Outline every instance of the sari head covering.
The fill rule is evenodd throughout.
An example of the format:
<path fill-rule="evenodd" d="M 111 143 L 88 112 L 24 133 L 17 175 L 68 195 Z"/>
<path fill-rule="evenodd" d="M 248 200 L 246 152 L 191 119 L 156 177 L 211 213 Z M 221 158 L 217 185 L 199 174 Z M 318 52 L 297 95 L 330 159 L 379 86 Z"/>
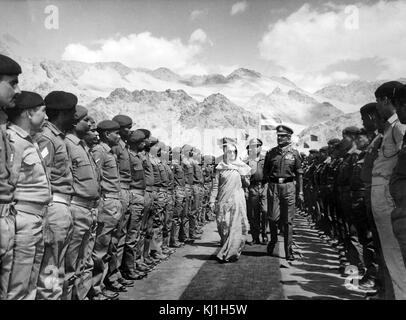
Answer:
<path fill-rule="evenodd" d="M 241 176 L 251 175 L 251 167 L 243 162 L 238 156 L 238 149 L 237 145 L 233 142 L 227 141 L 223 146 L 223 150 L 224 150 L 229 146 L 234 146 L 236 151 L 236 156 L 235 160 L 226 162 L 224 160 L 226 153 L 223 154 L 223 160 L 216 166 L 216 170 L 237 170 Z"/>

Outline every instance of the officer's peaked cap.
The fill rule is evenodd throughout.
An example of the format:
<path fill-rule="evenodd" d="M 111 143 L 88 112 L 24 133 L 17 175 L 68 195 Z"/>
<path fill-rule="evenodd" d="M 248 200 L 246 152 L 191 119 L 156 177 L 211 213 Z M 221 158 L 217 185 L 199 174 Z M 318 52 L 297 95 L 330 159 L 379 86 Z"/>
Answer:
<path fill-rule="evenodd" d="M 294 131 L 289 127 L 285 125 L 279 125 L 276 127 L 277 135 L 292 135 Z"/>

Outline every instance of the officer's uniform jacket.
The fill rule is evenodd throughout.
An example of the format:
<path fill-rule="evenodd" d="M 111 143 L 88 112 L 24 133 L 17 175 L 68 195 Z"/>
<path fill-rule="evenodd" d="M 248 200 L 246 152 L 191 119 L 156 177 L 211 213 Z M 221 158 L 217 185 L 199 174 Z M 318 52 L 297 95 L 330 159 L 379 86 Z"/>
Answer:
<path fill-rule="evenodd" d="M 264 168 L 264 178 L 268 181 L 269 179 L 288 178 L 293 178 L 297 176 L 296 175 L 304 173 L 301 166 L 301 159 L 298 151 L 290 145 L 282 148 L 278 147 L 280 146 L 274 148 L 267 152 L 265 159 Z"/>

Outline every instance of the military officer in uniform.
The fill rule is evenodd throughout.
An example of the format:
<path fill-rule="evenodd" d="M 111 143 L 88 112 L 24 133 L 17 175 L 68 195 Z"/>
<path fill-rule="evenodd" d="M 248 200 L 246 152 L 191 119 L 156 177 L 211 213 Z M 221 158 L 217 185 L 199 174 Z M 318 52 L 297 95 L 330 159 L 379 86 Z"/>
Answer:
<path fill-rule="evenodd" d="M 280 221 L 284 231 L 284 246 L 287 261 L 292 261 L 295 259 L 293 255 L 292 245 L 293 239 L 292 240 L 293 233 L 292 224 L 295 212 L 296 196 L 296 188 L 299 189 L 298 193 L 301 201 L 303 201 L 303 186 L 301 161 L 299 153 L 291 145 L 291 136 L 294 130 L 284 125 L 280 125 L 276 127 L 278 146 L 267 152 L 264 165 L 264 182 L 268 183 L 268 211 L 270 231 L 271 238 L 267 248 L 268 253 L 272 255 L 275 246 L 277 242 L 277 230 L 278 222 Z"/>
<path fill-rule="evenodd" d="M 268 243 L 267 233 L 267 202 L 266 191 L 267 187 L 264 183 L 264 179 L 263 174 L 265 158 L 261 153 L 263 142 L 259 139 L 251 139 L 247 147 L 248 157 L 246 162 L 252 169 L 252 173 L 250 177 L 250 184 L 248 188 L 247 207 L 247 214 L 250 225 L 252 239 L 254 244 L 262 244 L 259 237 L 261 233 L 263 245 Z"/>
<path fill-rule="evenodd" d="M 6 124 L 7 116 L 5 109 L 15 108 L 15 98 L 20 92 L 18 85 L 18 75 L 22 72 L 19 64 L 12 59 L 6 56 L 0 54 L 0 300 L 6 298 L 9 280 L 13 259 L 13 254 L 15 227 L 15 212 L 12 203 L 14 193 L 15 185 L 11 183 L 11 169 L 13 156 L 11 147 L 6 130 Z"/>
<path fill-rule="evenodd" d="M 72 129 L 76 107 L 78 100 L 74 94 L 62 91 L 53 91 L 45 97 L 46 110 L 48 118 L 48 122 L 46 122 L 42 132 L 38 137 L 38 144 L 46 164 L 50 171 L 50 178 L 52 189 L 52 200 L 45 218 L 45 229 L 44 233 L 45 241 L 45 250 L 38 283 L 37 299 L 42 299 L 46 300 L 51 299 L 56 300 L 61 298 L 63 284 L 65 280 L 65 256 L 73 231 L 73 222 L 70 207 L 70 202 L 73 191 L 73 181 L 71 161 L 67 151 L 65 136 L 67 131 Z M 53 287 L 47 284 L 49 277 L 57 277 L 58 282 Z"/>
<path fill-rule="evenodd" d="M 37 144 L 32 137 L 40 131 L 46 118 L 44 101 L 40 95 L 32 92 L 23 91 L 16 99 L 16 107 L 8 110 L 10 124 L 7 129 L 13 149 L 12 182 L 16 187 L 14 195 L 14 206 L 16 210 L 16 225 L 13 262 L 8 288 L 7 299 L 14 300 L 35 300 L 37 293 L 37 282 L 44 250 L 43 224 L 51 198 L 51 184 L 46 171 L 46 165 Z M 47 283 L 52 287 L 59 286 L 58 277 Z"/>

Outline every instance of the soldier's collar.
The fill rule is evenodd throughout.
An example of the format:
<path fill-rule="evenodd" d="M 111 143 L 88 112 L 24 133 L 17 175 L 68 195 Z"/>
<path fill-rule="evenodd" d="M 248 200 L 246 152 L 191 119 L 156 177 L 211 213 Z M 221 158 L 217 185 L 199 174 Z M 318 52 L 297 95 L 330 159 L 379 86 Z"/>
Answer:
<path fill-rule="evenodd" d="M 60 130 L 52 123 L 48 121 L 46 121 L 45 126 L 49 128 L 51 132 L 57 136 L 59 135 L 63 137 L 66 135 Z"/>
<path fill-rule="evenodd" d="M 10 125 L 9 123 L 8 129 L 12 130 L 13 131 L 22 138 L 25 139 L 30 139 L 31 141 L 31 138 L 28 132 L 25 131 L 25 130 L 18 126 L 12 123 Z"/>
<path fill-rule="evenodd" d="M 107 152 L 111 152 L 111 149 L 105 142 L 101 141 L 100 144 L 103 149 Z"/>
<path fill-rule="evenodd" d="M 126 144 L 120 137 L 119 145 L 124 149 L 126 148 Z"/>
<path fill-rule="evenodd" d="M 72 142 L 77 145 L 79 145 L 81 140 L 75 135 L 71 133 L 70 133 L 66 135 L 66 138 L 70 140 Z"/>

